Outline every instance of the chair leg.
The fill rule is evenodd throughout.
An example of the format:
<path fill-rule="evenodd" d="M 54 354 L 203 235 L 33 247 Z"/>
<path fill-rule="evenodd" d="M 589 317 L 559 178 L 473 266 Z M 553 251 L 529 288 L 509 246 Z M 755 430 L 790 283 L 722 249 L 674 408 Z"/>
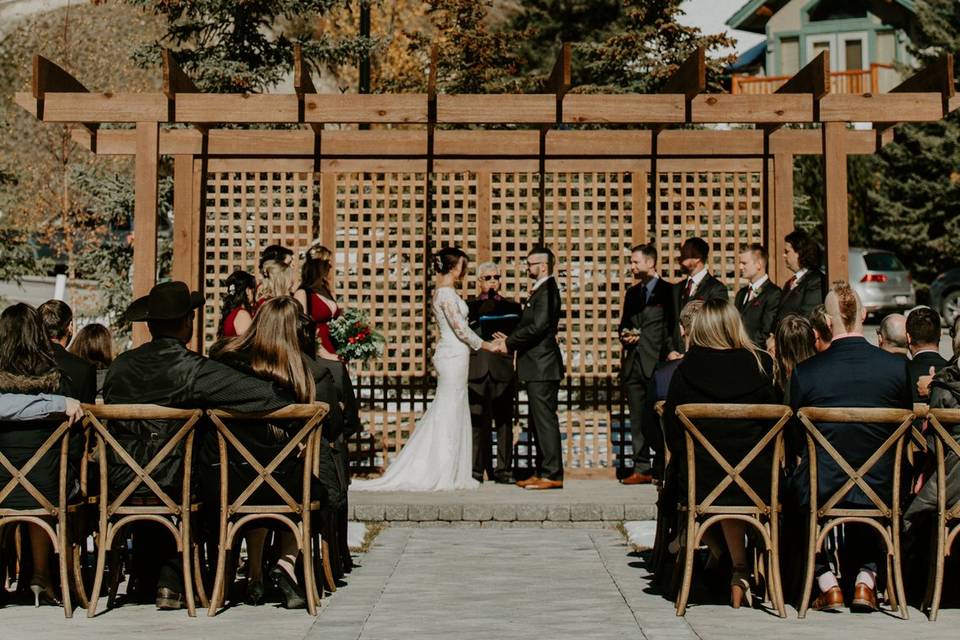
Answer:
<path fill-rule="evenodd" d="M 204 576 L 203 563 L 201 559 L 201 544 L 194 542 L 192 546 L 193 555 L 194 573 L 194 579 L 196 592 L 201 604 L 202 608 L 209 609 L 210 604 L 210 600 L 207 594 L 204 582 Z"/>
<path fill-rule="evenodd" d="M 88 601 L 87 616 L 91 618 L 95 616 L 100 593 L 102 587 L 106 561 L 106 554 L 108 550 L 105 543 L 108 531 L 102 529 L 97 536 L 97 562 L 94 575 L 94 581 Z M 111 573 L 116 570 L 116 566 L 111 566 Z"/>
<path fill-rule="evenodd" d="M 907 600 L 905 594 L 905 587 L 902 574 L 902 561 L 900 550 L 899 539 L 894 539 L 894 549 L 892 561 L 895 578 L 895 589 L 899 603 L 899 607 L 902 619 L 909 620 L 909 613 Z"/>
<path fill-rule="evenodd" d="M 694 522 L 692 525 L 687 527 L 685 544 L 684 549 L 684 556 L 683 575 L 682 582 L 676 605 L 676 616 L 684 616 L 691 585 L 695 552 L 696 548 L 694 543 L 697 535 L 697 527 Z"/>
<path fill-rule="evenodd" d="M 223 603 L 225 586 L 225 579 L 227 559 L 227 537 L 232 534 L 229 525 L 221 528 L 217 559 L 217 568 L 208 611 L 208 616 L 213 617 Z"/>
<path fill-rule="evenodd" d="M 333 593 L 337 591 L 336 579 L 335 579 L 331 563 L 331 546 L 328 539 L 321 537 L 321 558 L 323 571 L 325 580 L 329 587 L 329 591 Z"/>
<path fill-rule="evenodd" d="M 79 601 L 76 606 L 85 610 L 89 604 L 86 592 L 86 584 L 84 580 L 83 553 L 84 555 L 83 540 L 79 543 L 71 543 L 70 548 L 70 560 L 72 564 L 71 572 L 76 593 Z"/>
<path fill-rule="evenodd" d="M 66 522 L 61 522 L 57 528 L 58 539 L 56 552 L 59 564 L 61 588 L 61 597 L 66 618 L 72 618 L 73 610 L 70 586 L 70 575 L 68 557 L 70 547 L 67 542 Z"/>
<path fill-rule="evenodd" d="M 798 619 L 804 619 L 808 609 L 811 596 L 814 577 L 816 548 L 816 540 L 819 534 L 819 528 L 815 525 L 808 528 L 807 560 L 804 581 L 804 588 L 801 597 L 800 607 L 798 613 Z"/>
<path fill-rule="evenodd" d="M 313 551 L 312 538 L 310 526 L 311 514 L 309 511 L 305 511 L 301 520 L 300 535 L 303 565 L 304 581 L 304 590 L 307 602 L 307 613 L 312 616 L 317 616 L 317 600 L 315 596 L 317 591 L 315 569 L 313 565 Z"/>
<path fill-rule="evenodd" d="M 928 612 L 928 617 L 930 621 L 936 621 L 941 599 L 946 557 L 945 542 L 947 532 L 945 527 L 942 526 L 938 528 L 937 537 L 936 554 L 932 559 L 930 575 L 928 578 L 928 598 L 926 602 L 929 607 Z"/>
<path fill-rule="evenodd" d="M 892 612 L 898 609 L 898 595 L 896 590 L 895 577 L 893 571 L 893 554 L 892 549 L 887 551 L 886 562 L 886 569 L 887 577 L 886 592 L 889 605 Z"/>
<path fill-rule="evenodd" d="M 116 606 L 117 592 L 124 573 L 122 569 L 124 564 L 122 551 L 115 546 L 110 550 L 111 558 L 110 564 L 111 568 L 111 581 L 108 592 L 107 609 L 111 609 Z M 121 538 L 121 543 L 125 542 Z"/>
<path fill-rule="evenodd" d="M 192 544 L 190 526 L 191 515 L 189 513 L 181 518 L 180 527 L 181 556 L 183 569 L 183 577 L 184 593 L 189 617 L 196 617 L 196 612 L 194 596 L 191 556 Z"/>

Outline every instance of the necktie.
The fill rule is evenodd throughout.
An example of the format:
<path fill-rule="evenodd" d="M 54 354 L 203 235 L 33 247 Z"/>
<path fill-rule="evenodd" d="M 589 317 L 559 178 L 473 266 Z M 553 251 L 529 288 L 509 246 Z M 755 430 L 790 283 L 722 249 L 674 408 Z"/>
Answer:
<path fill-rule="evenodd" d="M 751 302 L 755 299 L 756 295 L 756 293 L 755 289 L 751 286 L 750 286 L 746 297 L 745 304 L 747 304 Z"/>
<path fill-rule="evenodd" d="M 693 287 L 693 282 L 692 278 L 688 278 L 686 285 L 685 290 L 684 296 L 685 300 L 689 300 Z"/>

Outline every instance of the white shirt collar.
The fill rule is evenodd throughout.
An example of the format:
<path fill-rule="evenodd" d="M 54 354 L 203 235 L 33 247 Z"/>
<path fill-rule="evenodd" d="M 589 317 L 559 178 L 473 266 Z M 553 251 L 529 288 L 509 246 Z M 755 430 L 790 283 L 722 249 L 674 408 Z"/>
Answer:
<path fill-rule="evenodd" d="M 799 282 L 808 271 L 808 269 L 804 268 L 799 269 L 794 275 L 795 282 Z"/>
<path fill-rule="evenodd" d="M 768 275 L 764 273 L 764 276 L 757 281 L 749 285 L 753 290 L 755 294 L 759 293 L 760 289 L 769 279 Z"/>
<path fill-rule="evenodd" d="M 939 349 L 933 348 L 926 348 L 928 349 L 923 349 L 918 351 L 912 355 L 912 358 L 916 358 L 916 356 L 917 356 L 924 353 L 935 353 L 939 355 Z"/>
<path fill-rule="evenodd" d="M 693 281 L 693 286 L 697 288 L 702 281 L 708 274 L 708 270 L 705 268 L 699 272 L 695 275 L 688 278 Z"/>
<path fill-rule="evenodd" d="M 532 287 L 531 291 L 535 291 L 545 282 L 554 276 L 552 274 L 541 278 L 536 281 Z"/>

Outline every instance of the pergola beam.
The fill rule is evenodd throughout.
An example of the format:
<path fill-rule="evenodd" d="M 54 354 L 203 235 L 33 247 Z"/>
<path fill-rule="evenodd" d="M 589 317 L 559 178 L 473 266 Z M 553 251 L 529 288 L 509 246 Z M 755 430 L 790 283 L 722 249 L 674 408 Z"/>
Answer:
<path fill-rule="evenodd" d="M 34 54 L 32 61 L 32 78 L 31 83 L 32 109 L 27 109 L 42 121 L 46 113 L 46 101 L 48 96 L 63 93 L 78 94 L 90 93 L 85 86 L 67 71 L 39 54 Z M 92 135 L 100 125 L 81 119 L 79 121 Z"/>

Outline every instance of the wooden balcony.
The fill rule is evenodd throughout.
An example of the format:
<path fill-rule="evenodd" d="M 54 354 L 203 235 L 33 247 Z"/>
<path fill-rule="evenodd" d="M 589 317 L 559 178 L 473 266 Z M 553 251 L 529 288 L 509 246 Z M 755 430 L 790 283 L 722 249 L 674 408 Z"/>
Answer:
<path fill-rule="evenodd" d="M 873 63 L 869 69 L 861 70 L 830 72 L 830 93 L 837 94 L 880 94 L 880 75 L 882 70 L 893 70 L 893 65 Z M 763 76 L 733 75 L 730 94 L 766 95 L 775 93 L 778 88 L 792 76 Z"/>

